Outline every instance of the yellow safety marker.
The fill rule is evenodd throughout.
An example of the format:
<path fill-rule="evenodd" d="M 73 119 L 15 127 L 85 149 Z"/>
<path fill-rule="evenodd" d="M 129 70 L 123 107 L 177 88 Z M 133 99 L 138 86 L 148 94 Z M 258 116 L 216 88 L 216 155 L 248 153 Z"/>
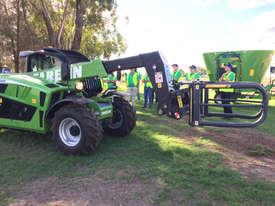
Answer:
<path fill-rule="evenodd" d="M 231 85 L 220 85 L 216 84 L 218 85 L 206 85 L 205 88 L 231 88 Z"/>
<path fill-rule="evenodd" d="M 183 108 L 183 104 L 182 101 L 181 96 L 177 96 L 179 107 L 179 108 Z"/>
<path fill-rule="evenodd" d="M 230 60 L 235 61 L 239 60 L 239 58 L 237 57 L 231 57 Z"/>
<path fill-rule="evenodd" d="M 32 98 L 32 104 L 36 104 L 36 98 Z"/>
<path fill-rule="evenodd" d="M 254 76 L 255 71 L 253 70 L 255 69 L 250 69 L 249 76 Z"/>

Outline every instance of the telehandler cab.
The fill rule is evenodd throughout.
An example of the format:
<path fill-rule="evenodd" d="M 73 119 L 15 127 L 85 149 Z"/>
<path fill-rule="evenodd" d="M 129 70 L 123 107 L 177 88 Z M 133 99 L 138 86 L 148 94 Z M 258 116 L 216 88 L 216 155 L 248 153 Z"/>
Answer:
<path fill-rule="evenodd" d="M 145 67 L 158 97 L 158 106 L 157 111 L 159 115 L 165 114 L 172 118 L 179 119 L 189 110 L 189 125 L 194 126 L 205 125 L 231 127 L 250 127 L 259 125 L 263 122 L 267 114 L 268 102 L 265 91 L 258 83 L 219 83 L 197 82 L 189 83 L 189 89 L 180 89 L 181 83 L 172 82 L 169 66 L 160 52 L 153 52 L 131 57 L 102 62 L 99 58 L 91 61 L 83 55 L 75 51 L 52 48 L 45 48 L 39 51 L 28 51 L 20 52 L 20 56 L 26 58 L 26 72 L 22 74 L 10 73 L 0 75 L 0 127 L 5 128 L 29 131 L 45 134 L 51 131 L 60 151 L 65 154 L 87 154 L 95 151 L 101 140 L 103 131 L 110 135 L 119 137 L 126 136 L 133 130 L 136 124 L 136 115 L 134 110 L 131 106 L 123 97 L 126 93 L 118 92 L 114 87 L 103 92 L 101 78 L 106 77 L 108 73 L 140 67 Z M 210 104 L 209 89 L 214 88 L 227 88 L 229 87 L 241 89 L 246 88 L 257 89 L 262 95 L 262 101 L 240 100 L 242 104 L 234 104 L 233 107 L 260 107 L 259 113 L 255 115 L 209 113 L 208 108 L 214 106 L 224 106 L 224 104 Z M 205 121 L 201 119 L 207 116 L 225 116 L 257 120 L 252 123 L 236 123 Z"/>

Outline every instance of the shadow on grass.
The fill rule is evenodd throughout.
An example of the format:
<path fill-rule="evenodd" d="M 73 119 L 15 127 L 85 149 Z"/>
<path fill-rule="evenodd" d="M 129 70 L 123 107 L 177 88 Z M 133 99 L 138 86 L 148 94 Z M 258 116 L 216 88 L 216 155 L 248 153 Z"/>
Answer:
<path fill-rule="evenodd" d="M 160 188 L 158 195 L 153 198 L 155 205 L 179 205 L 183 204 L 192 205 L 213 205 L 214 202 L 218 204 L 234 205 L 257 205 L 259 201 L 263 205 L 270 205 L 275 204 L 275 184 L 258 181 L 251 182 L 240 177 L 240 175 L 225 168 L 223 164 L 221 155 L 193 145 L 189 146 L 183 144 L 181 140 L 176 137 L 172 130 L 179 130 L 183 131 L 188 127 L 180 122 L 171 120 L 171 124 L 164 124 L 165 117 L 160 117 L 152 113 L 156 110 L 145 111 L 137 107 L 137 126 L 133 132 L 127 137 L 123 138 L 113 138 L 105 136 L 98 150 L 94 154 L 86 156 L 64 156 L 58 152 L 54 144 L 49 136 L 42 136 L 33 134 L 16 132 L 7 130 L 2 132 L 0 136 L 0 186 L 8 198 L 10 193 L 14 195 L 14 191 L 9 191 L 15 186 L 20 192 L 20 187 L 35 180 L 42 180 L 45 178 L 53 176 L 61 178 L 80 177 L 86 177 L 93 174 L 105 173 L 108 178 L 122 178 L 117 176 L 113 177 L 111 174 L 121 171 L 130 171 L 125 173 L 123 179 L 127 179 L 130 181 L 141 180 L 150 184 L 154 184 Z"/>

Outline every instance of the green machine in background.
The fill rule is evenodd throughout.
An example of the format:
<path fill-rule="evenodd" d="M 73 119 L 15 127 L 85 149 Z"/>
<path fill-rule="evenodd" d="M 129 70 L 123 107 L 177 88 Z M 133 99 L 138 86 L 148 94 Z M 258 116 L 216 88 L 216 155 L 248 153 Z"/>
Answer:
<path fill-rule="evenodd" d="M 272 60 L 273 56 L 275 52 L 272 50 L 244 50 L 240 51 L 234 51 L 218 52 L 214 52 L 204 53 L 203 56 L 207 69 L 207 71 L 210 81 L 216 82 L 224 72 L 224 64 L 231 63 L 233 67 L 232 70 L 236 75 L 235 81 L 244 81 L 255 82 L 261 84 L 263 80 L 264 76 L 269 68 L 270 68 L 270 73 L 273 71 L 270 67 L 270 64 Z M 272 96 L 271 92 L 275 82 L 271 79 L 269 84 L 265 88 L 268 93 Z M 238 96 L 242 95 L 235 91 Z"/>

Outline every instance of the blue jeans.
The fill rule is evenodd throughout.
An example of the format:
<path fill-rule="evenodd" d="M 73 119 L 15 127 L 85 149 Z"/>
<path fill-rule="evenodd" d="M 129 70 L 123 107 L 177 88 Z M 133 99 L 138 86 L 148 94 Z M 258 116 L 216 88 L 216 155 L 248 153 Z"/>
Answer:
<path fill-rule="evenodd" d="M 147 101 L 149 97 L 149 107 L 151 107 L 153 103 L 153 89 L 149 87 L 144 87 L 144 107 L 147 107 Z"/>

